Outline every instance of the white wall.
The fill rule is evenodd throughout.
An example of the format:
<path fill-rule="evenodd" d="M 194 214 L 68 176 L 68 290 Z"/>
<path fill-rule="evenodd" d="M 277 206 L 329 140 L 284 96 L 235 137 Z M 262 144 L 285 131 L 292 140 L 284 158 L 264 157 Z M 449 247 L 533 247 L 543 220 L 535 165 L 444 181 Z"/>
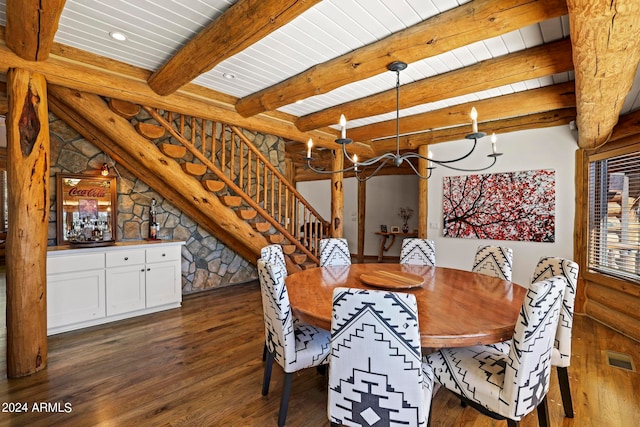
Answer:
<path fill-rule="evenodd" d="M 435 241 L 438 266 L 470 270 L 477 245 L 492 244 L 512 247 L 514 251 L 513 281 L 525 285 L 529 283 L 536 264 L 541 256 L 557 256 L 573 258 L 573 227 L 575 204 L 575 152 L 577 148 L 576 137 L 567 126 L 549 128 L 516 132 L 498 135 L 498 150 L 504 152 L 494 167 L 481 173 L 507 172 L 540 169 L 554 169 L 556 174 L 556 226 L 554 243 L 547 243 L 448 238 L 442 237 L 442 191 L 443 177 L 470 174 L 437 167 L 429 181 L 428 214 L 428 238 Z M 409 206 L 416 212 L 409 222 L 410 230 L 417 228 L 418 192 L 418 178 L 414 176 L 384 176 L 370 179 L 367 184 L 365 255 L 378 255 L 380 237 L 374 234 L 381 224 L 402 226 L 402 221 L 397 215 L 400 207 Z M 357 253 L 357 182 L 352 177 L 344 182 L 345 203 L 344 214 L 344 231 L 352 252 Z M 326 220 L 330 220 L 330 180 L 297 183 L 298 190 Z M 435 159 L 458 157 L 471 142 L 467 140 L 432 145 L 431 149 Z M 470 168 L 483 164 L 488 160 L 486 156 L 490 151 L 490 141 L 488 137 L 479 141 L 476 151 L 463 166 Z M 398 239 L 386 256 L 400 256 L 400 243 Z"/>
<path fill-rule="evenodd" d="M 365 242 L 364 255 L 378 256 L 380 244 L 380 236 L 373 234 L 380 229 L 380 225 L 395 226 L 402 227 L 402 220 L 398 215 L 400 207 L 409 207 L 414 210 L 414 215 L 408 222 L 410 230 L 417 229 L 418 193 L 418 178 L 412 174 L 402 176 L 392 176 L 374 177 L 366 182 L 367 191 L 365 229 Z M 358 211 L 357 202 L 358 183 L 355 178 L 347 178 L 344 182 L 344 209 L 343 213 L 344 225 L 344 236 L 348 241 L 350 249 L 353 254 L 357 253 L 357 215 Z M 331 197 L 330 180 L 302 182 L 297 184 L 297 189 L 311 204 L 323 218 L 330 220 L 331 209 L 330 204 Z M 400 238 L 384 256 L 400 256 Z"/>
<path fill-rule="evenodd" d="M 477 173 L 492 173 L 544 169 L 554 169 L 556 184 L 556 219 L 555 242 L 548 243 L 450 238 L 442 236 L 442 195 L 443 177 L 448 176 L 467 175 L 472 173 L 454 171 L 439 167 L 435 169 L 429 181 L 428 210 L 428 238 L 434 240 L 437 254 L 437 265 L 447 267 L 470 270 L 476 249 L 481 243 L 512 247 L 514 254 L 513 282 L 525 285 L 529 283 L 536 264 L 541 256 L 558 256 L 573 259 L 573 231 L 575 207 L 575 152 L 577 148 L 576 138 L 566 125 L 557 127 L 507 133 L 498 136 L 498 151 L 503 153 L 494 167 L 487 171 Z M 465 140 L 433 145 L 431 150 L 435 159 L 454 157 L 460 154 L 471 141 Z M 465 167 L 486 164 L 486 156 L 490 151 L 489 136 L 478 142 L 478 148 Z"/>

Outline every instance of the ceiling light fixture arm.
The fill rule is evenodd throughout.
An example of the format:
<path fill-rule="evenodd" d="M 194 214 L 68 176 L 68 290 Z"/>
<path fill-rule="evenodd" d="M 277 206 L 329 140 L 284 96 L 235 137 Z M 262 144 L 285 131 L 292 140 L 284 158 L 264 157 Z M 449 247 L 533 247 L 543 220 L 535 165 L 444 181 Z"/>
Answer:
<path fill-rule="evenodd" d="M 407 63 L 396 61 L 388 65 L 388 70 L 396 73 L 396 119 L 395 152 L 386 153 L 363 161 L 359 160 L 355 154 L 351 157 L 346 150 L 346 146 L 352 143 L 352 139 L 346 137 L 346 120 L 343 114 L 340 119 L 341 137 L 334 141 L 342 146 L 343 154 L 353 165 L 339 170 L 327 171 L 314 168 L 311 164 L 311 153 L 312 141 L 309 140 L 306 160 L 308 168 L 317 173 L 328 174 L 349 172 L 353 171 L 358 181 L 365 181 L 374 176 L 391 160 L 396 167 L 400 167 L 405 160 L 414 173 L 422 179 L 429 179 L 436 164 L 456 171 L 469 172 L 477 172 L 489 169 L 496 163 L 497 157 L 503 154 L 496 151 L 496 138 L 495 133 L 491 136 L 492 153 L 487 156 L 493 159 L 490 165 L 478 168 L 461 168 L 450 165 L 468 158 L 475 151 L 478 140 L 486 136 L 485 132 L 479 132 L 477 128 L 477 111 L 472 107 L 471 115 L 473 132 L 465 136 L 466 139 L 473 139 L 473 144 L 470 150 L 457 158 L 445 160 L 439 160 L 432 158 L 430 151 L 427 157 L 414 152 L 400 153 L 400 71 L 407 69 Z M 409 159 L 419 159 L 427 161 L 427 168 L 428 173 L 425 177 Z M 365 168 L 380 163 L 369 175 L 365 173 Z"/>

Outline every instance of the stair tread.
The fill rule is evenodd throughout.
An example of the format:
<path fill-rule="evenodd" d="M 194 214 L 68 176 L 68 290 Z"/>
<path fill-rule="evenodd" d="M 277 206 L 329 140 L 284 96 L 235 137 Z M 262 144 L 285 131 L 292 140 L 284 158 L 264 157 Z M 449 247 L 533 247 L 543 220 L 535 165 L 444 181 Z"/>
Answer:
<path fill-rule="evenodd" d="M 173 144 L 167 143 L 163 143 L 159 145 L 159 147 L 162 153 L 169 157 L 176 159 L 184 157 L 186 154 L 186 149 L 184 146 Z"/>
<path fill-rule="evenodd" d="M 267 222 L 255 222 L 252 224 L 253 228 L 262 233 L 266 232 L 271 228 L 271 224 Z"/>
<path fill-rule="evenodd" d="M 221 181 L 215 180 L 204 180 L 203 179 L 202 184 L 206 190 L 213 192 L 215 192 L 220 191 L 225 188 L 225 183 Z"/>
<path fill-rule="evenodd" d="M 130 102 L 117 99 L 111 98 L 108 104 L 111 110 L 117 114 L 128 119 L 135 117 L 139 113 L 140 109 L 139 105 Z"/>
<path fill-rule="evenodd" d="M 289 255 L 289 256 L 294 263 L 300 265 L 302 265 L 307 259 L 307 258 L 306 254 L 294 253 L 292 254 Z"/>
<path fill-rule="evenodd" d="M 237 211 L 236 209 L 236 213 L 241 219 L 248 220 L 253 219 L 257 216 L 257 212 L 253 209 L 238 209 Z"/>
<path fill-rule="evenodd" d="M 224 196 L 219 196 L 219 198 L 222 202 L 224 204 L 229 207 L 236 207 L 240 206 L 242 202 L 242 198 L 239 196 L 233 196 L 228 195 Z"/>
<path fill-rule="evenodd" d="M 201 176 L 205 174 L 207 170 L 207 168 L 205 165 L 201 164 L 187 162 L 181 164 L 182 169 L 188 174 L 195 176 Z"/>
<path fill-rule="evenodd" d="M 281 234 L 270 234 L 268 237 L 268 239 L 271 243 L 275 244 L 279 244 L 283 242 L 284 240 L 284 236 Z"/>
<path fill-rule="evenodd" d="M 297 247 L 295 245 L 289 244 L 284 244 L 282 245 L 281 245 L 283 252 L 288 255 L 292 254 L 296 251 Z"/>
<path fill-rule="evenodd" d="M 143 136 L 148 139 L 157 139 L 163 137 L 165 134 L 165 129 L 161 126 L 149 123 L 144 123 L 140 122 L 136 123 L 135 127 L 139 134 Z"/>

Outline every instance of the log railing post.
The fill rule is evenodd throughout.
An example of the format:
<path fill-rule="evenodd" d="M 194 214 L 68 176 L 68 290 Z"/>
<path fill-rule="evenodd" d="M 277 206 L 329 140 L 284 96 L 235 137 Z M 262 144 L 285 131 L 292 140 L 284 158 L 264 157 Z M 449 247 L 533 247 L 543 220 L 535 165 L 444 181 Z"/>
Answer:
<path fill-rule="evenodd" d="M 7 76 L 7 86 L 9 106 L 6 124 L 7 131 L 8 179 L 9 192 L 8 205 L 8 219 L 9 225 L 6 248 L 7 263 L 7 377 L 20 377 L 32 374 L 45 368 L 47 364 L 47 344 L 46 269 L 50 190 L 49 179 L 50 149 L 46 79 L 40 74 L 20 69 L 10 69 Z"/>

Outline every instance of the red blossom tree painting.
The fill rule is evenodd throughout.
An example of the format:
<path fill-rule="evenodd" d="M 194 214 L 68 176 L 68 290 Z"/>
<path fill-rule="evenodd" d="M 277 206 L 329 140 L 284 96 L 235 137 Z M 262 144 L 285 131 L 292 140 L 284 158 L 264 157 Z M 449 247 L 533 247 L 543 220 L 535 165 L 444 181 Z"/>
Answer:
<path fill-rule="evenodd" d="M 448 237 L 545 242 L 554 242 L 555 234 L 555 170 L 533 170 L 506 173 L 444 177 L 443 196 L 444 236 Z"/>

